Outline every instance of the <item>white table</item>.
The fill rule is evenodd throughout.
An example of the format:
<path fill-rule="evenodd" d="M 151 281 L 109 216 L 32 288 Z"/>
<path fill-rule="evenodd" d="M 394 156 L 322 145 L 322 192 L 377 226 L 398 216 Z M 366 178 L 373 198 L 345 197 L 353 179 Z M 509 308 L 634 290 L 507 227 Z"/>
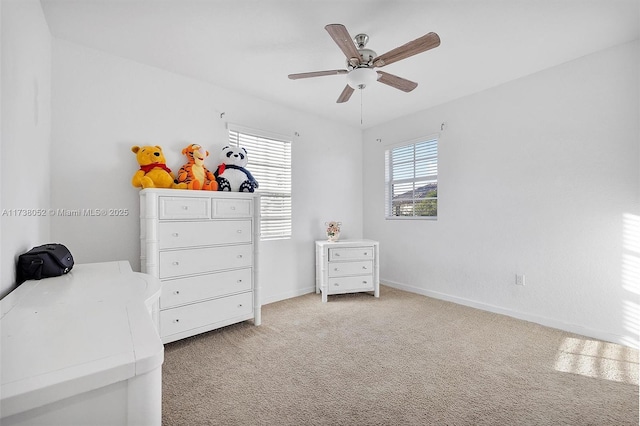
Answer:
<path fill-rule="evenodd" d="M 161 288 L 158 280 L 148 275 L 132 272 L 129 263 L 124 261 L 75 265 L 69 274 L 60 277 L 26 281 L 0 301 L 1 355 L 0 422 L 3 426 L 40 424 L 45 425 L 95 424 L 128 425 L 161 425 L 161 368 L 164 358 L 164 349 L 157 332 L 157 310 Z"/>

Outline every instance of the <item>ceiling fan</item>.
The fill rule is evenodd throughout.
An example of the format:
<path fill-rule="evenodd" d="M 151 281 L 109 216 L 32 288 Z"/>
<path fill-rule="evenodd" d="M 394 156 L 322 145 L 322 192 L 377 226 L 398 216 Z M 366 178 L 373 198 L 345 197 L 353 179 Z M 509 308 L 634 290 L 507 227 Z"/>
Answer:
<path fill-rule="evenodd" d="M 356 88 L 363 89 L 366 85 L 377 81 L 408 93 L 416 88 L 418 84 L 409 80 L 382 71 L 374 70 L 374 68 L 379 68 L 434 48 L 440 45 L 440 38 L 436 33 L 431 32 L 379 56 L 372 50 L 365 48 L 369 38 L 366 34 L 359 34 L 352 38 L 344 25 L 340 24 L 329 24 L 324 27 L 347 58 L 347 69 L 330 70 L 292 74 L 287 77 L 294 80 L 314 77 L 347 74 L 347 84 L 338 98 L 337 103 L 347 102 Z"/>

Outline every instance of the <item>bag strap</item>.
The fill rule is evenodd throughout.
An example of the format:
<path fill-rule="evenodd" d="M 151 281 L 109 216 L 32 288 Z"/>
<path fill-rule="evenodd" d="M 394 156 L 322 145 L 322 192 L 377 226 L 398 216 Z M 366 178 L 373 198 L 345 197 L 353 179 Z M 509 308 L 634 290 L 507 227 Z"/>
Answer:
<path fill-rule="evenodd" d="M 42 277 L 42 267 L 44 263 L 43 259 L 39 258 L 31 260 L 31 261 L 29 265 L 27 273 L 29 274 L 27 275 L 34 278 L 39 281 Z"/>

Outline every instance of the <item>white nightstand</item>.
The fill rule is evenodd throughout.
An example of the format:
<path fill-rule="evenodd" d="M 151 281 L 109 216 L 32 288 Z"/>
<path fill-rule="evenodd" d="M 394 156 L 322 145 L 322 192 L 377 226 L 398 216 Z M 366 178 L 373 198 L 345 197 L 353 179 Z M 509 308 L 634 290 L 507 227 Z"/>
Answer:
<path fill-rule="evenodd" d="M 316 241 L 316 293 L 322 293 L 322 302 L 327 302 L 328 295 L 373 291 L 375 297 L 379 297 L 379 242 L 371 240 L 343 240 L 338 242 L 322 241 Z"/>

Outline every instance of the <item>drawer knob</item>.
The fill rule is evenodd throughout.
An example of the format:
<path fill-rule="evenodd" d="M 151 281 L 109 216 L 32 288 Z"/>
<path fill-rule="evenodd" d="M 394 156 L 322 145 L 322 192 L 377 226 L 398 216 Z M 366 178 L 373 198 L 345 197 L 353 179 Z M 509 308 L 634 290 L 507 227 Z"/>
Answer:
<path fill-rule="evenodd" d="M 237 281 L 238 283 L 242 283 L 242 279 L 238 279 Z"/>
<path fill-rule="evenodd" d="M 362 283 L 364 284 L 367 284 L 367 281 L 365 280 L 364 279 Z"/>
<path fill-rule="evenodd" d="M 364 266 L 361 268 L 365 270 L 368 268 L 365 266 Z"/>
<path fill-rule="evenodd" d="M 173 238 L 174 237 L 178 237 L 179 235 L 177 232 L 176 233 L 172 233 Z"/>
<path fill-rule="evenodd" d="M 243 257 L 243 256 L 244 255 L 241 254 L 237 255 L 237 259 L 238 257 L 239 259 Z"/>
<path fill-rule="evenodd" d="M 178 290 L 174 291 L 175 296 L 176 295 L 179 295 L 181 293 L 179 292 L 181 291 Z"/>
<path fill-rule="evenodd" d="M 334 271 L 338 271 L 340 269 L 336 267 L 335 269 L 334 267 Z"/>
<path fill-rule="evenodd" d="M 240 308 L 244 306 L 242 304 L 238 304 L 238 308 Z"/>
<path fill-rule="evenodd" d="M 230 209 L 231 210 L 236 210 L 236 207 L 235 206 L 231 206 Z"/>
<path fill-rule="evenodd" d="M 334 283 L 334 286 L 339 287 L 339 283 Z"/>
<path fill-rule="evenodd" d="M 335 253 L 335 256 L 338 257 L 341 255 L 339 253 Z"/>
<path fill-rule="evenodd" d="M 182 208 L 184 210 L 188 210 L 189 208 L 189 206 L 183 205 Z"/>
<path fill-rule="evenodd" d="M 242 232 L 242 230 L 240 229 L 236 231 L 238 232 L 237 233 L 241 234 Z"/>
<path fill-rule="evenodd" d="M 171 263 L 175 266 L 178 266 L 179 265 L 179 261 L 175 261 Z"/>
<path fill-rule="evenodd" d="M 174 319 L 173 322 L 175 323 L 179 323 L 180 320 L 178 319 Z"/>
<path fill-rule="evenodd" d="M 368 253 L 369 252 L 364 252 L 365 257 Z"/>

